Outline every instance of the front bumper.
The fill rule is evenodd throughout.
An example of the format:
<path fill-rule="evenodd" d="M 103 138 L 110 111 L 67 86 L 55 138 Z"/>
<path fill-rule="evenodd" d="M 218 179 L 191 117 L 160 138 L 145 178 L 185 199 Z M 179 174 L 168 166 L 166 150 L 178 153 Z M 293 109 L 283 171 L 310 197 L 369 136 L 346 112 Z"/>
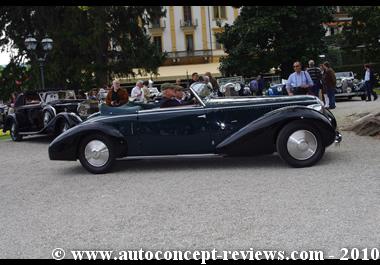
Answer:
<path fill-rule="evenodd" d="M 338 143 L 339 145 L 342 140 L 342 136 L 340 132 L 338 131 L 336 131 L 335 141 L 333 142 L 337 145 Z"/>

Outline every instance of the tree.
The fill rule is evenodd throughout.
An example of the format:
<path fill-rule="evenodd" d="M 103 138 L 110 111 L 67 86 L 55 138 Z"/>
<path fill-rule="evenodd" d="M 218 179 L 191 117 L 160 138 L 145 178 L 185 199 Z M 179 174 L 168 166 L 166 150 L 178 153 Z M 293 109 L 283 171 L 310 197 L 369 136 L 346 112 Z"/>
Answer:
<path fill-rule="evenodd" d="M 163 54 L 157 50 L 143 26 L 153 19 L 163 16 L 165 12 L 158 6 L 41 6 L 7 7 L 0 7 L 0 28 L 4 28 L 4 34 L 0 39 L 0 45 L 9 44 L 19 49 L 19 54 L 13 58 L 15 64 L 21 65 L 24 59 L 28 57 L 31 68 L 31 76 L 36 86 L 39 79 L 39 72 L 38 63 L 32 55 L 25 50 L 24 40 L 30 33 L 35 34 L 37 40 L 41 40 L 47 33 L 54 41 L 54 48 L 48 55 L 45 70 L 46 81 L 47 87 L 68 87 L 76 89 L 81 88 L 87 89 L 93 86 L 102 86 L 110 81 L 110 76 L 120 76 L 133 75 L 132 68 L 142 68 L 149 72 L 156 73 L 164 58 Z"/>
<path fill-rule="evenodd" d="M 367 62 L 380 61 L 380 6 L 354 6 L 347 9 L 349 15 L 352 19 L 351 23 L 344 25 L 343 32 L 344 40 L 342 43 L 342 47 L 348 55 L 354 53 L 358 51 L 362 54 L 362 58 Z"/>
<path fill-rule="evenodd" d="M 322 39 L 325 33 L 323 22 L 331 21 L 332 7 L 300 6 L 243 6 L 240 14 L 232 25 L 225 25 L 223 33 L 219 35 L 218 41 L 222 43 L 228 56 L 221 59 L 220 71 L 225 75 L 234 75 L 253 76 L 263 72 L 268 72 L 269 68 L 281 66 L 282 74 L 283 78 L 287 77 L 292 70 L 292 64 L 296 59 L 305 62 L 312 58 L 316 58 L 321 52 L 326 50 L 326 46 Z"/>

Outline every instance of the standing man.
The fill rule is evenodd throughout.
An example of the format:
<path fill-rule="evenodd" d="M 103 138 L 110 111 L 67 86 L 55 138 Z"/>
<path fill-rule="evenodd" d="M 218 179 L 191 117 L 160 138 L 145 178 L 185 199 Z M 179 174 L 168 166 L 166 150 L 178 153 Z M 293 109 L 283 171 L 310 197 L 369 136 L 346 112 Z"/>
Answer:
<path fill-rule="evenodd" d="M 368 63 L 364 65 L 365 72 L 365 76 L 364 78 L 367 95 L 367 100 L 365 101 L 371 101 L 371 96 L 372 94 L 374 98 L 374 102 L 378 97 L 376 93 L 373 89 L 373 87 L 375 84 L 376 79 L 375 78 L 373 71 Z"/>
<path fill-rule="evenodd" d="M 126 104 L 128 101 L 128 92 L 124 89 L 120 87 L 120 81 L 118 80 L 114 80 L 113 82 L 112 89 L 107 93 L 106 100 L 106 104 L 110 106 L 117 107 Z"/>
<path fill-rule="evenodd" d="M 334 70 L 331 68 L 329 62 L 324 62 L 322 66 L 323 67 L 323 71 L 322 82 L 328 98 L 328 104 L 324 106 L 329 109 L 335 109 L 336 105 L 335 104 L 335 98 L 336 82 L 336 78 Z"/>
<path fill-rule="evenodd" d="M 263 75 L 258 75 L 257 78 L 257 84 L 258 88 L 256 94 L 257 96 L 261 96 L 263 95 L 264 85 L 264 80 L 262 76 Z"/>
<path fill-rule="evenodd" d="M 312 95 L 319 97 L 319 92 L 321 87 L 321 83 L 322 75 L 320 68 L 316 67 L 315 68 L 315 63 L 313 60 L 309 60 L 308 65 L 309 63 L 309 68 L 306 69 L 306 70 L 309 74 L 314 84 L 314 86 L 309 90 L 309 94 Z"/>
<path fill-rule="evenodd" d="M 306 71 L 302 71 L 301 64 L 299 61 L 295 61 L 297 62 L 294 62 L 293 67 L 295 72 L 291 74 L 290 75 L 286 83 L 286 89 L 288 93 L 289 96 L 296 95 L 306 95 L 308 91 L 308 89 L 314 85 L 314 84 L 308 72 Z"/>
<path fill-rule="evenodd" d="M 198 82 L 199 82 L 199 76 L 197 72 L 194 72 L 192 75 L 192 79 L 189 84 L 191 86 L 193 83 Z"/>
<path fill-rule="evenodd" d="M 133 88 L 131 92 L 131 96 L 134 101 L 144 101 L 144 93 L 142 89 L 143 87 L 143 82 L 144 81 L 140 80 L 136 82 L 136 86 Z"/>

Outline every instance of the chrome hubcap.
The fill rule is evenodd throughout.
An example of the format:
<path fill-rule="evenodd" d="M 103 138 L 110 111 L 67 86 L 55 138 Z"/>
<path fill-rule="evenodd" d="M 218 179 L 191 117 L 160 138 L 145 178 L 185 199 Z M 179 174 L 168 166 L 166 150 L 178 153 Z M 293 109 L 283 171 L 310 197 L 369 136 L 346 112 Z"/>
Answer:
<path fill-rule="evenodd" d="M 315 153 L 317 149 L 318 145 L 317 140 L 314 134 L 309 131 L 305 130 L 298 130 L 291 134 L 287 142 L 287 149 L 289 154 L 294 158 L 298 160 L 306 160 L 313 156 Z"/>
<path fill-rule="evenodd" d="M 107 162 L 109 158 L 109 150 L 107 147 L 102 141 L 98 140 L 92 140 L 86 145 L 85 150 L 85 157 L 88 163 L 93 166 L 96 167 L 100 167 L 104 166 Z"/>

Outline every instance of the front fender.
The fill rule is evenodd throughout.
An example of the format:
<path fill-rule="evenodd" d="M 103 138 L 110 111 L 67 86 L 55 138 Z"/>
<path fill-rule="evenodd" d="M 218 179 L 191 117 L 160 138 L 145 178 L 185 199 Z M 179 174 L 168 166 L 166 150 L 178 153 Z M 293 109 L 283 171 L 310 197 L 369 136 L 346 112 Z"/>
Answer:
<path fill-rule="evenodd" d="M 18 125 L 18 124 L 15 113 L 12 113 L 7 115 L 4 123 L 3 130 L 4 133 L 12 128 L 11 127 L 12 122 L 15 122 L 17 127 Z"/>
<path fill-rule="evenodd" d="M 52 160 L 70 160 L 72 161 L 78 159 L 78 152 L 80 143 L 85 136 L 96 133 L 100 133 L 110 137 L 111 140 L 121 148 L 116 148 L 121 151 L 117 153 L 116 156 L 123 156 L 126 151 L 126 140 L 124 136 L 116 129 L 109 125 L 103 124 L 104 123 L 93 122 L 79 125 L 72 128 L 60 135 L 54 140 L 50 143 L 48 153 L 49 151 L 49 158 Z"/>
<path fill-rule="evenodd" d="M 68 113 L 69 112 L 61 112 L 63 113 L 58 113 L 49 123 L 44 130 L 52 132 L 54 132 L 57 130 L 57 126 L 61 123 L 60 122 L 64 121 L 68 124 L 69 128 L 71 128 L 83 122 L 81 118 L 76 114 L 72 112 Z"/>
<path fill-rule="evenodd" d="M 323 114 L 313 109 L 302 106 L 289 106 L 272 111 L 253 121 L 236 132 L 217 145 L 216 149 L 218 153 L 234 153 L 243 154 L 247 153 L 252 154 L 272 153 L 276 151 L 276 147 L 275 146 L 278 133 L 287 123 L 297 120 L 303 120 L 312 123 L 321 133 L 324 145 L 327 146 L 334 142 L 336 133 L 335 129 L 329 119 Z"/>

